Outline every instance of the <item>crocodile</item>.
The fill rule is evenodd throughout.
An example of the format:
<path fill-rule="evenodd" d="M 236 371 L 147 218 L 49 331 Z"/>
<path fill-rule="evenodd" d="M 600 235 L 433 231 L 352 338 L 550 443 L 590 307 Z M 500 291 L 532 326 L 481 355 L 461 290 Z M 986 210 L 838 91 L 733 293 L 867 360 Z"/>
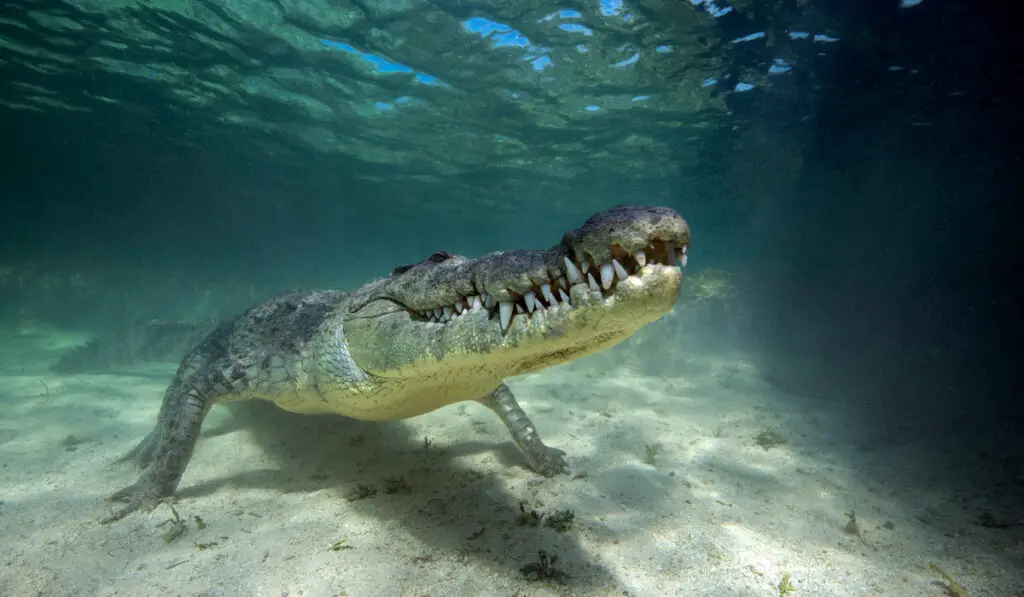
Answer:
<path fill-rule="evenodd" d="M 671 310 L 680 292 L 690 239 L 689 225 L 677 212 L 667 207 L 620 206 L 595 214 L 549 249 L 496 252 L 473 259 L 440 251 L 419 262 L 395 268 L 390 275 L 347 293 L 334 290 L 290 291 L 266 300 L 216 327 L 183 358 L 165 393 L 154 429 L 121 460 L 134 462 L 143 469 L 136 482 L 110 496 L 111 512 L 102 522 L 114 522 L 139 509 L 148 510 L 173 497 L 196 445 L 205 416 L 215 403 L 262 398 L 287 411 L 306 414 L 332 413 L 367 421 L 390 421 L 413 417 L 457 402 L 475 400 L 497 413 L 532 470 L 548 478 L 567 471 L 566 452 L 546 445 L 504 380 L 564 363 L 617 344 Z"/>

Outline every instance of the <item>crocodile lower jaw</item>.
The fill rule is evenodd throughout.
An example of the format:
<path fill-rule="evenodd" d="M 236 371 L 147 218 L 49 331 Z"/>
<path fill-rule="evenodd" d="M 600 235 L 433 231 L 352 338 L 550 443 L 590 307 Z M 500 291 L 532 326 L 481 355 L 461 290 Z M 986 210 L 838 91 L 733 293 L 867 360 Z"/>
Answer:
<path fill-rule="evenodd" d="M 535 311 L 528 317 L 516 316 L 510 323 L 499 344 L 501 357 L 508 363 L 508 375 L 522 374 L 567 362 L 610 347 L 626 339 L 640 328 L 658 319 L 671 310 L 678 296 L 683 281 L 680 267 L 666 265 L 648 264 L 622 279 L 609 289 L 594 289 L 589 283 L 573 285 L 570 290 L 570 302 Z"/>

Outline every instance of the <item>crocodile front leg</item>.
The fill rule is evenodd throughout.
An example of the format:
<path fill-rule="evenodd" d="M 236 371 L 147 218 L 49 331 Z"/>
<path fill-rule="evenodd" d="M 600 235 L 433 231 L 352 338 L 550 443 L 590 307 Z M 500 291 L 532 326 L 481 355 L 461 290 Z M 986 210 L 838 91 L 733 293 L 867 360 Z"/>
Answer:
<path fill-rule="evenodd" d="M 139 509 L 149 510 L 173 495 L 180 481 L 197 442 L 203 421 L 214 401 L 211 394 L 194 387 L 185 390 L 182 386 L 172 385 L 165 396 L 157 426 L 126 458 L 136 460 L 145 467 L 138 480 L 133 484 L 111 495 L 107 500 L 120 503 L 107 518 L 101 520 L 104 524 L 116 521 Z"/>
<path fill-rule="evenodd" d="M 111 495 L 107 501 L 120 503 L 102 523 L 114 522 L 139 509 L 151 509 L 174 494 L 195 448 L 205 416 L 217 401 L 230 394 L 236 394 L 250 385 L 246 365 L 223 357 L 224 328 L 214 332 L 182 362 L 165 394 L 155 427 L 140 444 L 121 460 L 133 460 L 144 469 L 135 483 Z"/>
<path fill-rule="evenodd" d="M 497 414 L 510 432 L 515 442 L 535 471 L 546 477 L 550 477 L 567 472 L 567 466 L 564 459 L 565 451 L 549 447 L 544 444 L 530 419 L 517 402 L 508 386 L 503 382 L 495 390 L 477 400 Z"/>

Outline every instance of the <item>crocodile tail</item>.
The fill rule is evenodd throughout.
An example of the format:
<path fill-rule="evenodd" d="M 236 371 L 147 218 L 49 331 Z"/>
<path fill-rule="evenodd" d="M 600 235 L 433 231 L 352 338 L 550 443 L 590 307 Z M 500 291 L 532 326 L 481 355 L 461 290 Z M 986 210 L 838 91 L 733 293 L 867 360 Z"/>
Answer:
<path fill-rule="evenodd" d="M 116 367 L 145 362 L 178 361 L 221 322 L 213 320 L 198 322 L 171 322 L 154 320 L 133 324 L 116 334 L 106 337 L 93 338 L 84 344 L 71 349 L 62 355 L 51 367 L 51 371 L 58 374 L 89 373 L 101 372 Z"/>

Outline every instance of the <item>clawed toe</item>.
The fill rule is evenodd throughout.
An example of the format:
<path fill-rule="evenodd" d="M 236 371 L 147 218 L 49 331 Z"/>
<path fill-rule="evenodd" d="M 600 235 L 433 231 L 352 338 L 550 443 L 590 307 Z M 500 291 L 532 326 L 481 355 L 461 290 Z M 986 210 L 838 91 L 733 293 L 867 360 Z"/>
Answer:
<path fill-rule="evenodd" d="M 563 474 L 568 472 L 568 466 L 565 459 L 566 453 L 559 449 L 545 446 L 543 454 L 538 457 L 534 467 L 536 472 L 546 477 L 553 477 L 559 474 Z"/>
<path fill-rule="evenodd" d="M 160 496 L 159 492 L 153 490 L 150 486 L 136 483 L 113 494 L 107 498 L 108 502 L 120 504 L 113 507 L 110 515 L 101 520 L 101 524 L 107 524 L 117 521 L 138 510 L 150 511 L 162 502 L 164 498 Z"/>

